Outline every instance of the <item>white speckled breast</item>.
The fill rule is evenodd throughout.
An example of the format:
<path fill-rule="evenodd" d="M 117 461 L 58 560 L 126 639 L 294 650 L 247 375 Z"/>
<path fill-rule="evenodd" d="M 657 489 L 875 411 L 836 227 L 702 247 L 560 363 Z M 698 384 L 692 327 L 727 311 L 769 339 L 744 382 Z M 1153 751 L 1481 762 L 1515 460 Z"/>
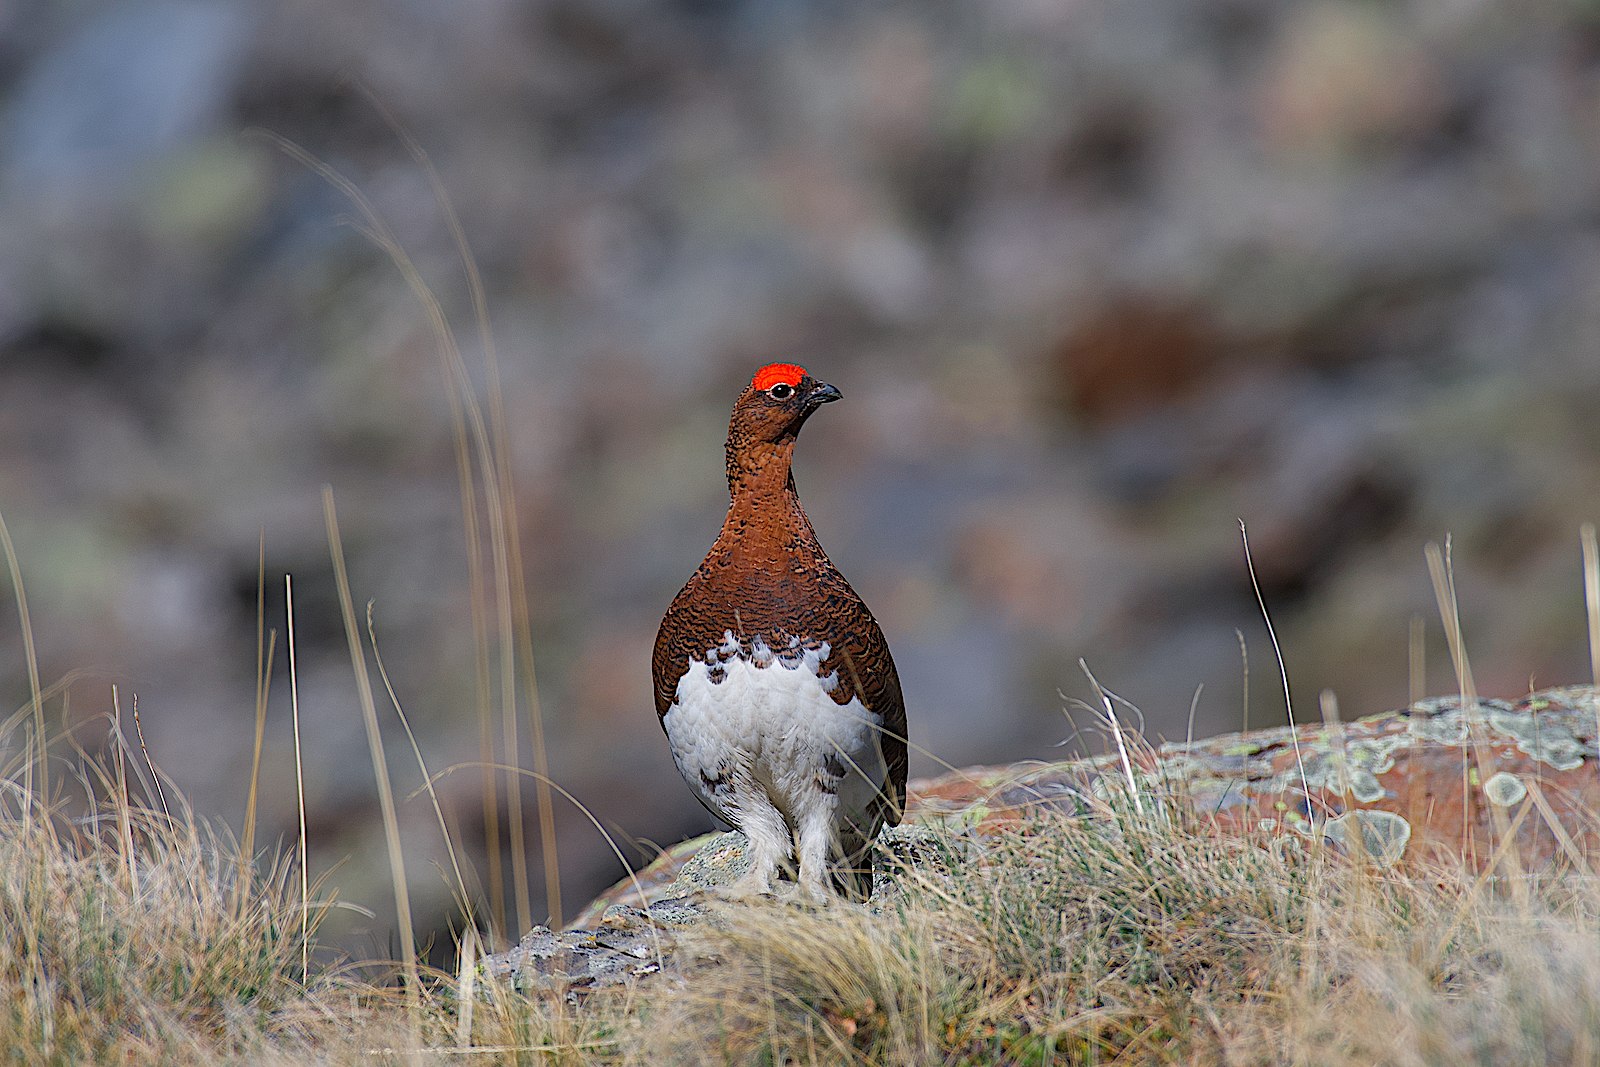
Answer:
<path fill-rule="evenodd" d="M 877 831 L 868 813 L 888 774 L 882 748 L 881 719 L 854 698 L 843 706 L 832 699 L 839 682 L 836 670 L 823 675 L 820 666 L 831 650 L 826 642 L 807 647 L 797 638 L 776 652 L 758 638 L 746 648 L 728 631 L 722 644 L 693 661 L 677 685 L 675 701 L 663 721 L 679 771 L 710 809 L 753 838 L 772 822 L 766 817 L 774 808 L 791 835 L 824 820 L 832 829 L 835 847 L 840 834 L 851 831 L 869 837 Z M 781 854 L 790 854 L 790 842 L 784 841 Z"/>

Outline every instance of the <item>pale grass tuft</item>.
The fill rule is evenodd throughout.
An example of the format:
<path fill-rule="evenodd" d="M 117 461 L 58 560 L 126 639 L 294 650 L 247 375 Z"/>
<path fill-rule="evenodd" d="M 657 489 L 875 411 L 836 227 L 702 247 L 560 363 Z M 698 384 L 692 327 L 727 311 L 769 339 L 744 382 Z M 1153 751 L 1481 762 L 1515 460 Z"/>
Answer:
<path fill-rule="evenodd" d="M 685 980 L 650 998 L 642 1044 L 633 1054 L 647 1062 L 927 1063 L 941 1061 L 947 1026 L 982 1000 L 983 973 L 962 970 L 964 927 L 942 909 L 911 906 L 876 913 L 851 904 L 816 905 L 789 900 L 713 901 L 710 920 L 679 944 L 680 963 L 688 968 Z"/>
<path fill-rule="evenodd" d="M 6 776 L 0 814 L 0 929 L 6 930 L 7 948 L 0 956 L 0 1026 L 11 1062 L 158 1064 L 237 1061 L 306 1051 L 327 1033 L 328 1008 L 350 994 L 355 985 L 329 975 L 309 979 L 302 966 L 301 899 L 292 864 L 270 858 L 260 865 L 240 856 L 232 839 L 197 820 L 180 792 L 166 783 L 166 811 L 129 797 L 125 755 L 107 767 L 83 763 L 75 791 L 85 798 L 72 816 L 23 791 L 20 768 Z M 312 904 L 306 931 L 313 936 L 326 906 Z"/>

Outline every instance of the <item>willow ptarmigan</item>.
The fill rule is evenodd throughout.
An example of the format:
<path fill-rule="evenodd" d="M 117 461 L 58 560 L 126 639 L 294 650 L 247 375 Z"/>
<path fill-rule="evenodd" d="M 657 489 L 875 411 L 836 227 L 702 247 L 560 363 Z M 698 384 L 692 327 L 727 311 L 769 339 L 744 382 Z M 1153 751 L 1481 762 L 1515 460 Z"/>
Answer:
<path fill-rule="evenodd" d="M 821 900 L 831 888 L 860 899 L 872 893 L 871 843 L 884 823 L 899 823 L 907 769 L 905 710 L 899 681 L 886 641 L 868 608 L 829 559 L 802 509 L 790 468 L 798 434 L 808 417 L 824 403 L 840 399 L 840 391 L 791 364 L 771 364 L 760 369 L 734 405 L 726 446 L 726 470 L 732 500 L 711 551 L 666 611 L 653 653 L 654 699 L 678 769 L 706 808 L 745 834 L 751 866 L 734 890 L 769 893 L 775 876 L 797 874 L 802 891 Z"/>

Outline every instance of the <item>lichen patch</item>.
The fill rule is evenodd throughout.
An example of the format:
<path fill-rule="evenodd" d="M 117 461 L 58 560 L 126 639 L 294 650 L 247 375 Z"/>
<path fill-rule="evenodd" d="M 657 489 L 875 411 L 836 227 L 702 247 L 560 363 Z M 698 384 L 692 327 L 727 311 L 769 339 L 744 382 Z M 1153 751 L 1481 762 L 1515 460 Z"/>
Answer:
<path fill-rule="evenodd" d="M 1372 862 L 1383 867 L 1391 867 L 1399 862 L 1408 846 L 1412 831 L 1409 821 L 1397 814 L 1379 810 L 1361 809 L 1330 819 L 1325 825 L 1324 832 L 1329 840 L 1349 850 L 1353 828 L 1359 832 L 1361 847 Z"/>
<path fill-rule="evenodd" d="M 1482 788 L 1487 800 L 1500 807 L 1510 807 L 1520 802 L 1528 793 L 1527 787 L 1517 775 L 1502 771 L 1494 775 L 1483 784 Z"/>

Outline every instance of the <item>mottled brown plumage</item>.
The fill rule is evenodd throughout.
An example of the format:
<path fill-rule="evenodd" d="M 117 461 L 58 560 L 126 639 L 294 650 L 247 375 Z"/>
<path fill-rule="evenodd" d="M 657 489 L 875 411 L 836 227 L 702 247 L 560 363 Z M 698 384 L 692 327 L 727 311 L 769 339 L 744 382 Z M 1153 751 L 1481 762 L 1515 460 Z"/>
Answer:
<path fill-rule="evenodd" d="M 837 866 L 860 862 L 881 825 L 899 823 L 906 778 L 907 758 L 905 710 L 898 677 L 886 642 L 870 611 L 826 555 L 801 505 L 790 470 L 798 430 L 819 405 L 839 397 L 838 391 L 789 364 L 764 368 L 738 398 L 730 423 L 725 460 L 731 500 L 721 531 L 702 564 L 667 609 L 652 656 L 656 707 L 664 726 L 683 693 L 680 687 L 696 663 L 708 663 L 706 681 L 719 686 L 726 671 L 708 651 L 720 647 L 723 664 L 732 656 L 758 664 L 766 650 L 790 667 L 809 649 L 819 677 L 835 682 L 828 694 L 841 708 L 858 699 L 881 733 L 883 782 L 874 781 L 866 810 L 839 828 Z M 717 801 L 718 774 L 699 770 L 705 788 L 696 792 L 711 810 L 737 825 L 740 813 Z M 673 737 L 675 758 L 693 788 L 696 784 L 681 752 L 682 738 Z M 761 737 L 740 740 L 744 748 L 760 748 Z M 799 834 L 795 817 L 784 811 L 792 833 Z M 787 730 L 781 723 L 762 726 L 767 732 Z"/>

